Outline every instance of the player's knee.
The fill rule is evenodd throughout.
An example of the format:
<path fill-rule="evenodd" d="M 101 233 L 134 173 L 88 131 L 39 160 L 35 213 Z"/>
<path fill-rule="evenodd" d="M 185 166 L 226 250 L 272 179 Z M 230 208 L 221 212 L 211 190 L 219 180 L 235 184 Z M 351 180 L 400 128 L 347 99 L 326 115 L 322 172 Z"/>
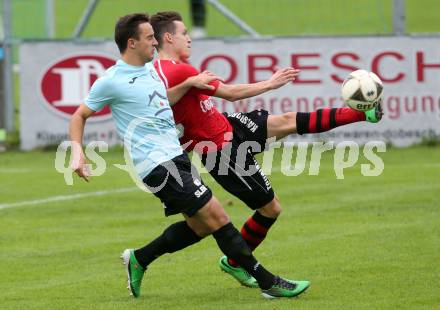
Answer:
<path fill-rule="evenodd" d="M 280 202 L 278 198 L 276 197 L 275 196 L 271 203 L 271 211 L 274 217 L 278 217 L 281 214 L 282 210 Z"/>
<path fill-rule="evenodd" d="M 221 205 L 218 201 L 215 201 L 211 207 L 211 213 L 213 221 L 216 225 L 216 229 L 221 227 L 229 223 L 230 219 L 228 215 Z"/>
<path fill-rule="evenodd" d="M 189 227 L 193 230 L 195 234 L 202 238 L 204 238 L 212 233 L 211 229 L 209 229 L 209 227 L 203 223 L 197 222 L 190 219 L 187 219 L 187 223 Z"/>
<path fill-rule="evenodd" d="M 277 197 L 273 197 L 275 198 L 269 203 L 263 207 L 257 210 L 263 215 L 263 216 L 271 218 L 276 218 L 281 214 L 282 210 L 280 203 Z"/>
<path fill-rule="evenodd" d="M 268 137 L 275 137 L 279 139 L 283 138 L 290 134 L 296 133 L 296 112 L 288 112 L 281 115 L 274 116 L 268 124 Z"/>
<path fill-rule="evenodd" d="M 190 226 L 199 236 L 204 237 L 212 233 L 230 222 L 229 217 L 218 201 L 214 196 L 203 208 L 198 211 L 194 217 L 189 219 L 191 226 Z"/>
<path fill-rule="evenodd" d="M 295 124 L 296 122 L 296 112 L 289 112 L 282 114 L 283 120 L 284 123 L 290 125 Z"/>

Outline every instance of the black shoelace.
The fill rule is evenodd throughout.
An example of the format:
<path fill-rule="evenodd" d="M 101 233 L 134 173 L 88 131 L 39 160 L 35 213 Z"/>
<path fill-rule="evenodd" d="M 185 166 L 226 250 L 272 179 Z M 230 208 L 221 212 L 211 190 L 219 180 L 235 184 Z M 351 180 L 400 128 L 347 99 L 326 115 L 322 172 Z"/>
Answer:
<path fill-rule="evenodd" d="M 280 288 L 290 290 L 295 289 L 296 285 L 296 284 L 291 283 L 279 277 L 276 277 L 275 280 L 274 286 L 276 286 Z"/>

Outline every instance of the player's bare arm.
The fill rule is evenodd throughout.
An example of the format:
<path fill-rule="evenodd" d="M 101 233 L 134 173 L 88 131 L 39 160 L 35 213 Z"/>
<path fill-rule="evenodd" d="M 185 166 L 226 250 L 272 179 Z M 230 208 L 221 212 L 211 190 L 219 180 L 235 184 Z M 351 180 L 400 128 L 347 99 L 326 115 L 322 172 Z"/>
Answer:
<path fill-rule="evenodd" d="M 222 81 L 222 79 L 213 73 L 209 71 L 205 71 L 197 75 L 187 78 L 185 81 L 167 90 L 167 94 L 170 104 L 173 105 L 179 101 L 187 92 L 190 88 L 194 87 L 200 89 L 214 90 L 214 86 L 208 84 L 216 80 Z"/>
<path fill-rule="evenodd" d="M 92 110 L 85 105 L 81 104 L 72 117 L 69 126 L 69 132 L 70 138 L 72 142 L 72 161 L 71 168 L 83 179 L 88 182 L 89 180 L 90 173 L 87 168 L 87 162 L 82 147 L 82 142 L 85 124 L 88 118 L 96 112 Z"/>
<path fill-rule="evenodd" d="M 230 101 L 234 101 L 251 97 L 279 88 L 284 85 L 295 80 L 296 76 L 299 74 L 300 70 L 292 68 L 285 68 L 277 71 L 272 75 L 270 79 L 263 81 L 255 83 L 249 84 L 242 84 L 230 85 L 221 83 L 217 89 L 214 95 L 215 97 L 219 97 Z"/>

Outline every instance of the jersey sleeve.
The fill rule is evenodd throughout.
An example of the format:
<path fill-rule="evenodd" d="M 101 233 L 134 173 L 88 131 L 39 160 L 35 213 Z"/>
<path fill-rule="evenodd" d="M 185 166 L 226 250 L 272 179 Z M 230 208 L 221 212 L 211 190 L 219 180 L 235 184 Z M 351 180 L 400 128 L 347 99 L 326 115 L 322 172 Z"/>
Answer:
<path fill-rule="evenodd" d="M 103 109 L 107 105 L 111 103 L 114 97 L 113 94 L 113 89 L 111 85 L 109 77 L 101 77 L 95 81 L 90 90 L 89 95 L 85 99 L 85 105 L 89 108 L 97 112 Z"/>
<path fill-rule="evenodd" d="M 198 75 L 200 72 L 192 66 L 188 64 L 181 64 L 181 68 L 179 68 L 179 83 L 174 84 L 176 85 L 179 84 L 186 80 L 187 78 Z M 194 87 L 193 86 L 189 92 L 192 94 L 201 94 L 209 96 L 212 96 L 216 91 L 220 83 L 217 79 L 208 84 L 214 87 L 215 88 L 211 90 L 209 89 L 199 89 Z"/>
<path fill-rule="evenodd" d="M 178 66 L 178 70 L 175 71 L 175 75 L 176 79 L 173 82 L 174 85 L 173 86 L 177 85 L 185 81 L 187 78 L 198 75 L 199 73 L 199 71 L 195 68 L 192 66 L 188 64 L 179 64 Z"/>
<path fill-rule="evenodd" d="M 217 90 L 220 84 L 220 82 L 219 80 L 215 80 L 208 84 L 214 87 L 213 89 L 198 89 L 192 88 L 200 94 L 203 94 L 209 96 L 213 96 Z"/>

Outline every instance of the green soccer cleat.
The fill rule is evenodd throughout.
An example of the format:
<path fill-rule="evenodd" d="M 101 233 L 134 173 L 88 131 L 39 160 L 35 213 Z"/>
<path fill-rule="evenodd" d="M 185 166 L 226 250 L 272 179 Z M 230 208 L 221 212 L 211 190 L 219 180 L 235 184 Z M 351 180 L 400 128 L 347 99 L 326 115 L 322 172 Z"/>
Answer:
<path fill-rule="evenodd" d="M 310 285 L 310 281 L 299 281 L 287 280 L 276 276 L 274 285 L 270 288 L 266 290 L 262 290 L 262 294 L 264 298 L 272 299 L 282 297 L 293 297 L 297 296 L 305 291 Z"/>
<path fill-rule="evenodd" d="M 231 266 L 228 262 L 228 258 L 225 256 L 221 257 L 221 258 L 219 262 L 220 269 L 225 272 L 229 274 L 233 277 L 242 285 L 248 287 L 254 288 L 258 288 L 259 287 L 258 283 L 254 277 L 250 275 L 247 271 L 240 267 L 235 267 Z"/>
<path fill-rule="evenodd" d="M 127 249 L 122 253 L 121 257 L 126 268 L 128 279 L 128 285 L 127 287 L 130 291 L 132 295 L 136 298 L 140 296 L 141 285 L 143 276 L 146 269 L 141 266 L 136 259 L 134 253 L 134 249 Z"/>
<path fill-rule="evenodd" d="M 371 123 L 375 123 L 379 122 L 382 119 L 383 113 L 384 115 L 383 111 L 381 103 L 382 103 L 382 99 L 383 98 L 379 99 L 377 106 L 375 108 L 364 112 L 366 117 L 366 121 Z"/>

